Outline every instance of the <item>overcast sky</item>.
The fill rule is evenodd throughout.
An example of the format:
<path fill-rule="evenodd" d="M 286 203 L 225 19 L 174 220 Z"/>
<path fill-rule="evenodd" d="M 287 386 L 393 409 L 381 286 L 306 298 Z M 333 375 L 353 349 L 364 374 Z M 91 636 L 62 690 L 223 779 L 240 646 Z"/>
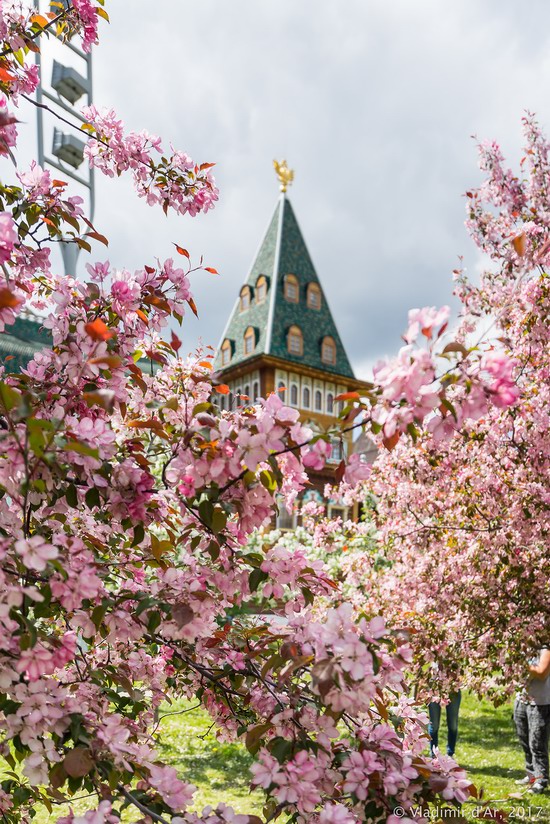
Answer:
<path fill-rule="evenodd" d="M 220 200 L 216 210 L 196 219 L 168 217 L 136 200 L 128 180 L 99 180 L 95 223 L 111 240 L 108 256 L 116 266 L 139 267 L 154 258 L 172 255 L 174 240 L 220 271 L 220 279 L 207 274 L 195 276 L 193 285 L 201 319 L 186 318 L 183 340 L 191 350 L 199 339 L 215 346 L 273 210 L 278 192 L 271 159 L 286 158 L 297 176 L 289 194 L 356 374 L 363 378 L 378 357 L 397 351 L 409 307 L 448 303 L 451 299 L 451 272 L 461 254 L 473 272 L 480 263 L 464 228 L 464 191 L 480 181 L 473 135 L 498 139 L 514 164 L 520 156 L 522 110 L 534 110 L 547 128 L 550 122 L 550 9 L 547 0 L 459 0 L 240 0 L 120 0 L 106 3 L 112 25 L 101 25 L 101 47 L 95 51 L 94 79 L 96 104 L 115 108 L 129 129 L 146 129 L 187 152 L 198 162 L 215 161 Z M 98 259 L 106 257 L 98 245 Z"/>

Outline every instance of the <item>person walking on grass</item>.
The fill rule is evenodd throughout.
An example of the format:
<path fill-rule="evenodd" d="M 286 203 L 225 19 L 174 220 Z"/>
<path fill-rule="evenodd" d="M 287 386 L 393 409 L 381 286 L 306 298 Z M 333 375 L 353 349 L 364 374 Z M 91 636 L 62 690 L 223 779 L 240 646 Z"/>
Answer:
<path fill-rule="evenodd" d="M 447 732 L 447 755 L 454 756 L 458 734 L 458 723 L 459 711 L 461 700 L 461 691 L 460 690 L 451 694 L 445 708 L 446 710 Z M 441 703 L 437 702 L 430 702 L 428 706 L 429 717 L 430 721 L 428 730 L 430 737 L 430 751 L 432 758 L 438 746 L 440 721 L 441 719 Z"/>
<path fill-rule="evenodd" d="M 538 658 L 530 662 L 528 668 L 528 681 L 525 688 L 516 696 L 513 716 L 517 734 L 525 755 L 526 777 L 515 783 L 527 786 L 532 793 L 542 793 L 547 788 L 549 780 L 549 757 L 548 750 L 550 730 L 550 648 L 543 647 Z"/>

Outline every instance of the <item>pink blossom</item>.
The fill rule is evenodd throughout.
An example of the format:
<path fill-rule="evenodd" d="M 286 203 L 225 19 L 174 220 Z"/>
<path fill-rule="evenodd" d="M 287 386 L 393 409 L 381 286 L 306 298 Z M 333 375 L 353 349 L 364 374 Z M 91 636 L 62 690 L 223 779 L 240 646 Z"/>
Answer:
<path fill-rule="evenodd" d="M 4 263 L 9 260 L 12 254 L 14 246 L 17 241 L 18 237 L 15 224 L 11 215 L 6 212 L 0 212 L 0 263 Z"/>
<path fill-rule="evenodd" d="M 450 316 L 450 306 L 444 306 L 438 310 L 436 307 L 425 307 L 421 309 L 410 309 L 408 315 L 409 327 L 404 337 L 407 343 L 413 343 L 421 332 L 428 339 L 432 338 L 433 330 L 439 328 L 440 335 L 442 328 L 446 326 Z"/>
<path fill-rule="evenodd" d="M 21 539 L 15 542 L 15 550 L 20 557 L 27 568 L 41 572 L 46 569 L 48 562 L 58 557 L 58 549 L 50 544 L 40 535 L 34 535 L 27 539 Z"/>
<path fill-rule="evenodd" d="M 152 765 L 150 768 L 149 784 L 158 790 L 163 799 L 170 808 L 176 812 L 182 812 L 192 801 L 193 795 L 196 790 L 195 786 L 185 783 L 178 779 L 175 767 Z"/>

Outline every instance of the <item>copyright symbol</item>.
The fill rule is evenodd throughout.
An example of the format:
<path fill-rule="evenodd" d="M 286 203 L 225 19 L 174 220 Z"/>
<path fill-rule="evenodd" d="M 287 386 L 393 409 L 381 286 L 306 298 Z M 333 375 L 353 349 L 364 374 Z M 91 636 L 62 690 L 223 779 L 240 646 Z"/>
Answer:
<path fill-rule="evenodd" d="M 393 811 L 394 815 L 400 818 L 405 816 L 405 811 L 403 807 L 399 806 L 395 807 Z"/>

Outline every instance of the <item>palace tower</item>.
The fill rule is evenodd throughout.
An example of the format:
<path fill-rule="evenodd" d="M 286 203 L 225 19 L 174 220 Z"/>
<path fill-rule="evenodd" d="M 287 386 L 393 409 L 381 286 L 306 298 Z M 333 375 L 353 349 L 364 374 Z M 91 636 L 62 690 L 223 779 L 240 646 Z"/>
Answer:
<path fill-rule="evenodd" d="M 311 258 L 286 191 L 289 171 L 284 162 L 277 172 L 282 183 L 280 196 L 245 283 L 241 288 L 219 345 L 215 365 L 221 380 L 229 386 L 231 394 L 220 399 L 222 408 L 231 404 L 252 402 L 275 391 L 280 392 L 286 404 L 299 410 L 302 421 L 318 431 L 325 432 L 336 426 L 340 403 L 334 399 L 342 393 L 363 389 L 364 383 L 356 379 L 340 337 L 319 278 Z M 323 472 L 310 472 L 311 489 L 303 497 L 322 501 L 325 483 L 334 481 L 334 469 L 352 449 L 352 437 L 349 433 L 341 437 L 332 437 L 332 459 Z M 329 514 L 345 514 L 337 501 L 328 501 Z M 281 167 L 287 176 L 281 180 Z"/>

